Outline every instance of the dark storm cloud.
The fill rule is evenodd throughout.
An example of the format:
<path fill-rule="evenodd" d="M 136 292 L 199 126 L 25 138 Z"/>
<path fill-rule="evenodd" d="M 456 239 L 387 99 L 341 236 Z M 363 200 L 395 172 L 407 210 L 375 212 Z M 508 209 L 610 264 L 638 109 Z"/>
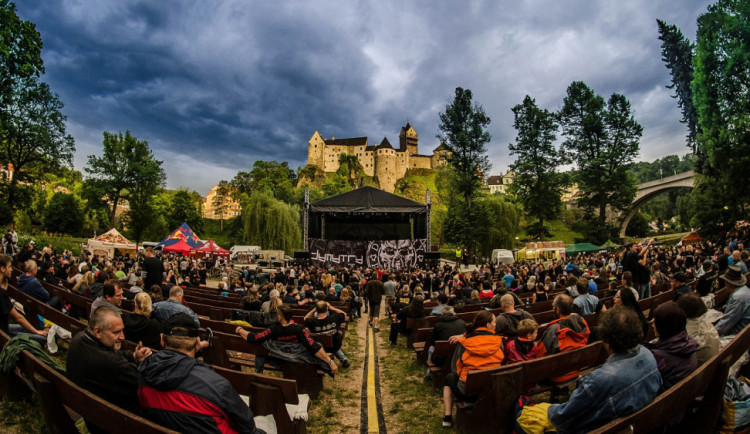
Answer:
<path fill-rule="evenodd" d="M 99 152 L 102 131 L 129 131 L 151 143 L 157 157 L 165 161 L 170 187 L 187 186 L 204 193 L 220 179 L 231 179 L 238 170 L 247 170 L 256 158 L 289 161 L 292 168 L 305 164 L 308 138 L 317 130 L 326 137 L 368 136 L 372 145 L 386 136 L 395 144 L 400 127 L 408 120 L 420 133 L 420 152 L 429 153 L 437 144 L 438 113 L 444 110 L 456 86 L 469 87 L 492 120 L 489 151 L 494 173 L 506 170 L 511 160 L 506 145 L 515 139 L 510 108 L 529 94 L 542 106 L 556 111 L 569 84 L 580 79 L 606 98 L 615 91 L 627 95 L 643 127 L 642 156 L 646 161 L 672 153 L 684 153 L 684 130 L 676 103 L 670 96 L 668 72 L 661 61 L 655 18 L 677 24 L 689 38 L 694 38 L 696 17 L 705 10 L 706 1 L 560 2 L 507 2 L 485 1 L 457 2 L 269 2 L 249 1 L 193 2 L 34 0 L 18 3 L 20 17 L 34 21 L 44 40 L 45 79 L 62 98 L 78 148 L 76 163 L 81 169 L 88 154 Z"/>

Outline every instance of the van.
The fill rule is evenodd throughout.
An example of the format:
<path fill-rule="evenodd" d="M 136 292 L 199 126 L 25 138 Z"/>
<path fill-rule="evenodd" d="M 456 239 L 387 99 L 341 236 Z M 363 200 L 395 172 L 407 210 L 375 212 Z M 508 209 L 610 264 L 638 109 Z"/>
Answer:
<path fill-rule="evenodd" d="M 498 265 L 502 263 L 508 265 L 515 263 L 514 257 L 512 251 L 505 249 L 494 249 L 491 255 L 491 259 L 494 264 Z"/>
<path fill-rule="evenodd" d="M 146 248 L 151 247 L 155 250 L 161 250 L 162 246 L 158 246 L 160 242 L 155 242 L 143 241 L 138 248 L 138 251 L 142 251 Z"/>
<path fill-rule="evenodd" d="M 234 245 L 229 249 L 230 253 L 230 257 L 233 262 L 246 263 L 250 262 L 253 258 L 254 254 L 260 251 L 260 246 L 242 245 Z"/>

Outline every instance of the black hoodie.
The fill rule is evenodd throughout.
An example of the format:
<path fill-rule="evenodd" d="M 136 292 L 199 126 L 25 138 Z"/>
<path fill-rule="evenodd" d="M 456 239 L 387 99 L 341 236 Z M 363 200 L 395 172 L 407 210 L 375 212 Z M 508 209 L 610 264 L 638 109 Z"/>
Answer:
<path fill-rule="evenodd" d="M 141 375 L 138 391 L 139 399 L 146 415 L 152 421 L 181 432 L 199 432 L 203 433 L 235 431 L 241 433 L 252 433 L 256 431 L 252 413 L 237 392 L 227 380 L 212 370 L 210 366 L 194 358 L 179 352 L 167 349 L 151 355 L 140 364 L 139 371 Z"/>

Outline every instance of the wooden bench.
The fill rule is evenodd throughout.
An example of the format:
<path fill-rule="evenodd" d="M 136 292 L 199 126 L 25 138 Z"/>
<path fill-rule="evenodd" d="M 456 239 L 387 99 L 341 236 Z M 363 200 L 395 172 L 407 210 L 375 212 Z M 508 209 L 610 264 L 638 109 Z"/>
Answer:
<path fill-rule="evenodd" d="M 730 366 L 750 349 L 750 327 L 747 327 L 718 353 L 685 378 L 660 395 L 650 404 L 634 413 L 614 420 L 593 431 L 594 433 L 651 432 L 675 420 L 692 404 L 697 397 L 703 396 L 695 413 L 685 413 L 685 418 L 676 426 L 669 426 L 670 432 L 692 432 L 696 433 L 715 432 L 721 408 L 722 399 Z"/>
<path fill-rule="evenodd" d="M 452 344 L 447 340 L 442 341 L 436 341 L 433 356 L 435 358 L 441 357 L 445 361 L 441 364 L 435 364 L 430 360 L 426 360 L 426 364 L 430 370 L 430 375 L 432 379 L 433 388 L 434 388 L 440 392 L 445 384 L 445 378 L 452 370 L 452 361 L 456 348 L 456 344 Z"/>
<path fill-rule="evenodd" d="M 476 395 L 477 399 L 472 407 L 457 403 L 456 420 L 456 428 L 458 432 L 481 433 L 510 432 L 515 419 L 514 406 L 527 387 L 556 376 L 562 375 L 575 370 L 584 370 L 598 365 L 604 362 L 608 355 L 603 343 L 599 342 L 577 349 L 518 363 L 490 369 L 472 371 L 467 374 L 466 395 Z M 538 393 L 544 390 L 538 388 L 531 393 Z"/>
<path fill-rule="evenodd" d="M 286 408 L 286 404 L 299 405 L 299 400 L 296 381 L 288 379 L 279 378 L 256 373 L 244 372 L 214 366 L 214 370 L 229 381 L 239 394 L 250 396 L 250 408 L 255 416 L 273 415 L 279 434 L 306 434 L 306 421 L 301 419 L 292 420 Z"/>
<path fill-rule="evenodd" d="M 173 433 L 177 432 L 163 427 L 109 403 L 90 392 L 76 385 L 64 376 L 42 362 L 27 351 L 22 351 L 19 360 L 18 369 L 31 384 L 34 391 L 39 397 L 48 432 L 55 433 L 75 434 L 79 432 L 74 422 L 80 417 L 113 433 L 129 434 L 133 432 L 144 433 Z M 9 340 L 9 336 L 0 331 L 0 346 L 4 346 Z"/>
<path fill-rule="evenodd" d="M 244 366 L 254 369 L 255 365 L 255 356 L 261 356 L 268 357 L 271 353 L 261 344 L 250 343 L 238 335 L 216 332 L 214 337 L 212 346 L 204 351 L 203 360 L 207 363 L 228 369 L 239 370 Z M 311 399 L 316 399 L 322 390 L 324 373 L 312 365 L 301 363 L 282 361 L 282 374 L 284 378 L 296 380 L 298 390 L 309 395 Z M 272 365 L 266 364 L 263 369 L 276 369 Z"/>

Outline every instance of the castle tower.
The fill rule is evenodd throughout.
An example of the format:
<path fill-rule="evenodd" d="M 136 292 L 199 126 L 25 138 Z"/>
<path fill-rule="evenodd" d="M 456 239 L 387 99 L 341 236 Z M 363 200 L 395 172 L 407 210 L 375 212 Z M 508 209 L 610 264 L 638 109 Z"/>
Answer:
<path fill-rule="evenodd" d="M 395 189 L 395 183 L 400 177 L 397 172 L 396 150 L 391 145 L 385 136 L 380 145 L 377 146 L 375 150 L 375 176 L 376 174 L 381 189 L 392 193 Z"/>
<path fill-rule="evenodd" d="M 399 137 L 399 151 L 406 151 L 408 155 L 418 154 L 418 134 L 408 122 L 401 130 Z"/>
<path fill-rule="evenodd" d="M 315 165 L 321 169 L 324 169 L 324 158 L 325 142 L 323 138 L 317 130 L 308 142 L 308 150 L 307 165 Z"/>

